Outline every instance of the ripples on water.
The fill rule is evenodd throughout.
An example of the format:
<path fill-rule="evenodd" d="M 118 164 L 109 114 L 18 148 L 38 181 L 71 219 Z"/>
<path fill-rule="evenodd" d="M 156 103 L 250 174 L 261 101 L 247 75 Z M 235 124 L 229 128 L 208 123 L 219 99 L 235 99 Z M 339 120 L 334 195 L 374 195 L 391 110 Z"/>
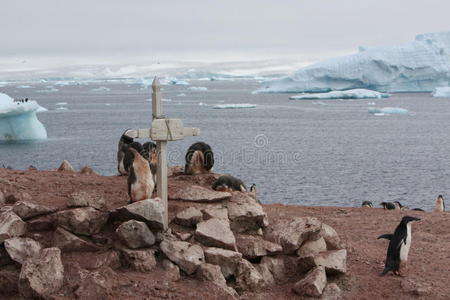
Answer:
<path fill-rule="evenodd" d="M 186 148 L 195 141 L 202 140 L 213 146 L 217 160 L 214 170 L 220 173 L 229 173 L 241 178 L 248 184 L 257 183 L 259 196 L 264 203 L 280 202 L 288 204 L 359 206 L 364 199 L 375 202 L 399 200 L 409 206 L 431 209 L 437 194 L 450 195 L 450 141 L 448 132 L 450 127 L 450 99 L 433 98 L 428 94 L 397 94 L 388 99 L 313 101 L 290 101 L 287 94 L 251 95 L 259 85 L 256 81 L 192 81 L 190 86 L 206 86 L 208 91 L 190 91 L 187 86 L 163 86 L 163 98 L 172 100 L 163 102 L 165 113 L 170 117 L 183 119 L 185 126 L 202 128 L 202 136 L 169 143 L 170 165 L 183 165 Z M 16 98 L 28 97 L 36 100 L 50 111 L 38 115 L 48 130 L 49 141 L 30 144 L 0 144 L 0 163 L 24 170 L 31 164 L 41 169 L 55 169 L 63 159 L 68 159 L 77 169 L 88 164 L 101 174 L 112 175 L 116 173 L 117 140 L 125 129 L 149 127 L 151 115 L 150 90 L 136 85 L 102 83 L 87 85 L 58 87 L 57 92 L 43 94 L 36 92 L 43 87 L 35 84 L 31 89 L 17 89 L 13 87 L 2 87 L 3 91 Z M 399 107 L 409 109 L 409 114 L 377 116 L 368 113 L 368 107 Z M 212 110 L 212 106 L 225 103 L 246 103 L 257 104 L 257 108 Z M 103 86 L 111 90 L 98 90 Z"/>

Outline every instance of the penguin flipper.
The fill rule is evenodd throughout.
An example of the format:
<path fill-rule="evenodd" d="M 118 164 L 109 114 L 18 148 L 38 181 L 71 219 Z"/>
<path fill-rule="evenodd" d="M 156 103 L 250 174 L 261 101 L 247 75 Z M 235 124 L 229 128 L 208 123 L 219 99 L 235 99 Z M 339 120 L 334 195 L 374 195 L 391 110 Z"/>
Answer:
<path fill-rule="evenodd" d="M 390 240 L 392 239 L 394 235 L 392 234 L 382 234 L 384 235 L 380 235 L 377 239 L 383 239 L 381 238 L 385 239 Z"/>

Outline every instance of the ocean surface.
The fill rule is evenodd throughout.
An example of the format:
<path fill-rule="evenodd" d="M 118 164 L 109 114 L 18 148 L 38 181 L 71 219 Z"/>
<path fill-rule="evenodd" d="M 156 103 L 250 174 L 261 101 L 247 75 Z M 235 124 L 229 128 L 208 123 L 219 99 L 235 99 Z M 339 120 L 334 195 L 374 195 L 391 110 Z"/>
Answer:
<path fill-rule="evenodd" d="M 169 117 L 182 119 L 187 127 L 201 128 L 201 136 L 169 143 L 169 165 L 183 165 L 186 150 L 192 142 L 203 141 L 211 145 L 216 157 L 215 172 L 231 174 L 240 178 L 248 185 L 256 182 L 261 202 L 325 206 L 360 206 L 363 200 L 371 200 L 377 205 L 382 201 L 399 201 L 412 208 L 419 207 L 429 210 L 434 207 L 434 200 L 439 193 L 450 198 L 450 99 L 432 98 L 430 94 L 394 94 L 390 99 L 296 101 L 288 100 L 289 94 L 251 94 L 261 85 L 257 80 L 201 81 L 192 80 L 189 85 L 163 85 L 164 113 Z M 49 82 L 26 83 L 30 88 L 17 88 L 18 84 L 10 84 L 0 89 L 14 98 L 31 98 L 50 111 L 37 114 L 48 131 L 48 140 L 29 144 L 0 144 L 0 166 L 10 166 L 16 169 L 27 169 L 31 164 L 39 169 L 56 169 L 62 160 L 67 159 L 78 169 L 88 164 L 102 175 L 117 175 L 116 158 L 118 140 L 126 128 L 149 128 L 151 120 L 151 87 L 125 82 L 98 81 L 84 84 L 56 86 Z M 368 114 L 368 108 L 396 107 L 407 109 L 407 114 L 378 115 Z M 213 105 L 237 103 L 255 104 L 256 108 L 236 109 L 214 109 Z M 206 91 L 191 91 L 188 87 L 207 87 Z"/>

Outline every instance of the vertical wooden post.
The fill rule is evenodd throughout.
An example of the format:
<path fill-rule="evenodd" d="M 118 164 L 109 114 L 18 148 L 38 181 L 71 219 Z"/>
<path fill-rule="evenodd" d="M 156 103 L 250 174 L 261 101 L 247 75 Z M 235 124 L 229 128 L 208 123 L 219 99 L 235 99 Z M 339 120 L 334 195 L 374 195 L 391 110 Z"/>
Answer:
<path fill-rule="evenodd" d="M 167 141 L 157 141 L 158 166 L 157 169 L 157 196 L 163 201 L 164 211 L 164 230 L 168 229 L 168 195 L 167 188 L 168 190 L 167 175 Z M 163 117 L 163 113 L 161 99 L 160 85 L 159 81 L 157 77 L 155 77 L 152 84 L 152 114 L 153 120 Z"/>

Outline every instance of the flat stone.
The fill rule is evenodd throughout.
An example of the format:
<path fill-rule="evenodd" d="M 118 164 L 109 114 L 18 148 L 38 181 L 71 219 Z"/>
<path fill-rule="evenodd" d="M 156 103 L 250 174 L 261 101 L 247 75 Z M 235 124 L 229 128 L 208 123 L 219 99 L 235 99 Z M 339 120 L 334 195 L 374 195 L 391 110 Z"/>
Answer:
<path fill-rule="evenodd" d="M 297 251 L 297 256 L 302 257 L 304 257 L 317 254 L 321 252 L 327 251 L 327 246 L 325 241 L 322 236 L 317 240 L 311 240 L 305 241 Z"/>
<path fill-rule="evenodd" d="M 337 233 L 332 227 L 328 225 L 323 223 L 322 228 L 320 234 L 326 242 L 328 250 L 337 250 L 342 249 L 344 248 L 342 243 Z"/>
<path fill-rule="evenodd" d="M 30 238 L 22 237 L 14 237 L 4 241 L 4 245 L 6 250 L 8 254 L 12 259 L 22 265 L 29 257 L 33 257 L 37 255 L 42 249 L 41 244 Z"/>
<path fill-rule="evenodd" d="M 346 266 L 347 251 L 344 249 L 339 250 L 333 250 L 324 252 L 306 257 L 299 260 L 299 269 L 304 270 L 319 266 L 325 267 L 326 273 L 332 275 L 341 274 L 345 274 L 347 269 Z"/>
<path fill-rule="evenodd" d="M 162 200 L 159 198 L 154 198 L 135 202 L 126 206 L 120 207 L 115 210 L 113 214 L 123 221 L 133 219 L 144 222 L 152 229 L 160 230 L 164 228 L 164 206 Z"/>
<path fill-rule="evenodd" d="M 263 239 L 263 237 L 256 235 L 244 235 L 240 234 L 242 235 L 237 235 L 236 240 L 236 244 L 240 253 L 242 253 L 244 258 L 248 259 L 252 259 L 263 256 L 277 254 L 282 252 L 282 247 L 279 245 Z"/>
<path fill-rule="evenodd" d="M 328 283 L 324 290 L 323 289 L 322 298 L 320 299 L 327 300 L 338 300 L 343 299 L 342 295 L 342 291 L 336 283 Z"/>
<path fill-rule="evenodd" d="M 116 229 L 116 234 L 128 247 L 133 249 L 147 247 L 152 246 L 155 242 L 155 237 L 148 227 L 144 222 L 134 220 L 130 220 L 123 223 Z"/>
<path fill-rule="evenodd" d="M 76 192 L 71 194 L 69 198 L 67 200 L 67 206 L 70 207 L 91 207 L 95 208 L 99 210 L 103 210 L 106 209 L 106 202 L 104 198 L 95 194 L 82 191 L 80 192 Z"/>
<path fill-rule="evenodd" d="M 61 211 L 55 214 L 55 218 L 58 225 L 76 234 L 87 235 L 92 235 L 98 233 L 106 223 L 108 219 L 108 213 L 106 212 L 99 211 L 91 207 L 83 207 L 67 210 Z"/>
<path fill-rule="evenodd" d="M 142 272 L 149 272 L 153 271 L 156 267 L 155 250 L 151 249 L 130 249 L 122 248 L 121 251 L 125 261 L 131 268 L 137 271 Z"/>
<path fill-rule="evenodd" d="M 203 217 L 203 216 L 200 210 L 194 207 L 190 207 L 186 209 L 185 209 L 177 214 L 174 220 L 175 223 L 186 227 L 195 227 L 196 224 L 202 221 Z"/>
<path fill-rule="evenodd" d="M 210 187 L 220 176 L 220 174 L 210 173 L 206 174 L 201 174 L 191 175 L 179 174 L 176 178 L 177 181 L 181 181 L 184 185 L 187 183 L 189 183 L 197 185 L 206 186 Z M 184 167 L 185 166 L 181 167 L 181 173 L 184 173 Z M 180 169 L 178 169 L 174 172 L 180 171 Z"/>
<path fill-rule="evenodd" d="M 61 251 L 57 248 L 47 248 L 42 250 L 39 254 L 26 260 L 22 267 L 19 279 L 19 291 L 20 295 L 26 298 L 44 298 L 58 291 L 62 287 L 64 278 L 64 268 L 61 259 Z"/>
<path fill-rule="evenodd" d="M 207 263 L 204 263 L 198 268 L 196 274 L 199 279 L 202 280 L 206 281 L 210 281 L 218 285 L 225 286 L 226 286 L 226 281 L 223 275 L 219 266 Z"/>
<path fill-rule="evenodd" d="M 0 214 L 0 244 L 4 242 L 7 239 L 24 235 L 26 232 L 26 223 L 18 216 L 14 212 L 10 211 L 7 211 Z"/>
<path fill-rule="evenodd" d="M 73 167 L 67 160 L 63 160 L 61 164 L 57 170 L 58 171 L 69 171 L 73 172 L 75 171 Z"/>
<path fill-rule="evenodd" d="M 232 231 L 231 232 L 230 226 L 228 220 L 227 220 L 213 218 L 206 221 L 197 224 L 197 228 L 194 235 L 196 240 L 202 243 L 203 245 L 213 247 L 218 247 L 231 250 L 236 250 L 236 241 Z"/>
<path fill-rule="evenodd" d="M 242 258 L 238 265 L 236 277 L 236 283 L 239 290 L 244 291 L 251 291 L 256 292 L 260 290 L 264 285 L 265 281 L 261 274 L 257 270 L 250 262 Z"/>
<path fill-rule="evenodd" d="M 231 194 L 227 192 L 220 192 L 216 191 L 200 186 L 201 185 L 171 184 L 169 182 L 168 189 L 168 196 L 169 200 L 176 200 L 196 202 L 216 202 L 226 200 L 231 198 Z"/>
<path fill-rule="evenodd" d="M 27 220 L 29 219 L 37 216 L 49 214 L 54 212 L 57 211 L 57 208 L 40 205 L 29 202 L 21 201 L 14 203 L 13 209 L 14 213 L 15 213 L 23 220 Z"/>
<path fill-rule="evenodd" d="M 322 294 L 325 287 L 327 283 L 326 273 L 324 267 L 320 266 L 313 269 L 307 273 L 305 277 L 296 283 L 293 288 L 293 291 L 298 294 L 301 295 L 313 297 L 320 297 Z"/>
<path fill-rule="evenodd" d="M 266 228 L 264 235 L 266 239 L 282 246 L 284 254 L 292 254 L 298 249 L 299 249 L 303 242 L 309 240 L 315 240 L 319 238 L 322 223 L 317 218 L 311 217 L 294 217 L 292 218 L 279 220 L 270 227 Z"/>
<path fill-rule="evenodd" d="M 182 270 L 189 275 L 194 273 L 201 264 L 205 262 L 204 252 L 200 246 L 192 244 L 182 241 L 177 241 L 163 240 L 160 245 L 162 252 L 173 262 L 179 266 L 181 270 Z"/>
<path fill-rule="evenodd" d="M 243 233 L 249 231 L 255 231 L 268 225 L 267 217 L 261 205 L 253 198 L 244 193 L 239 192 L 235 192 L 227 203 L 228 212 L 228 216 L 230 220 L 232 231 L 238 233 Z"/>
<path fill-rule="evenodd" d="M 238 265 L 242 258 L 242 254 L 238 252 L 223 249 L 219 248 L 209 247 L 204 250 L 206 262 L 212 264 L 220 266 L 223 276 L 227 279 L 231 276 L 236 274 L 237 269 Z"/>
<path fill-rule="evenodd" d="M 17 269 L 13 266 L 6 266 L 4 267 L 0 267 L 0 296 L 5 295 L 14 294 L 18 292 L 18 283 L 19 279 L 20 269 Z M 15 298 L 10 298 L 13 299 L 17 299 Z"/>
<path fill-rule="evenodd" d="M 203 217 L 204 220 L 209 220 L 207 219 L 215 218 L 227 220 L 229 219 L 228 216 L 228 209 L 226 208 L 204 208 L 206 209 L 202 209 Z"/>
<path fill-rule="evenodd" d="M 53 239 L 53 245 L 61 250 L 61 251 L 65 252 L 82 251 L 80 252 L 91 251 L 97 251 L 102 249 L 102 248 L 89 241 L 85 240 L 66 230 L 60 227 L 54 232 Z"/>

